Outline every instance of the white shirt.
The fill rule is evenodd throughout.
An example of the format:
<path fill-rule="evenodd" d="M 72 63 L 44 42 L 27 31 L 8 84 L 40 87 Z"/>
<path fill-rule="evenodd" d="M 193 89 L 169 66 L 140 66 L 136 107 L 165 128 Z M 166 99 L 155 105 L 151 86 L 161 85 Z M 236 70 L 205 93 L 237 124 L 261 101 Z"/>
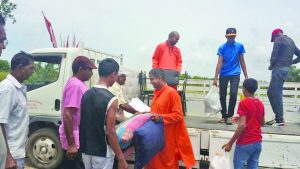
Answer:
<path fill-rule="evenodd" d="M 13 76 L 9 74 L 0 84 L 0 123 L 4 125 L 7 140 L 11 155 L 14 159 L 25 158 L 25 149 L 29 127 L 29 116 L 27 112 L 27 103 L 26 92 L 27 88 L 23 85 L 18 82 Z"/>
<path fill-rule="evenodd" d="M 115 82 L 109 89 L 109 91 L 117 97 L 118 101 L 118 105 L 126 103 L 126 101 L 123 94 L 123 88 L 119 83 Z"/>

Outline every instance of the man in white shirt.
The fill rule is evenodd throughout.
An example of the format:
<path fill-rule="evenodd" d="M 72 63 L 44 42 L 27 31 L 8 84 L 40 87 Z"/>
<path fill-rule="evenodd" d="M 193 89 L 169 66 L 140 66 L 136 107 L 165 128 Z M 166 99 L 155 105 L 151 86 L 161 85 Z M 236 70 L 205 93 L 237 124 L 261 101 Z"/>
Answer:
<path fill-rule="evenodd" d="M 11 168 L 24 169 L 25 149 L 29 127 L 29 116 L 27 110 L 26 86 L 21 83 L 30 77 L 34 70 L 33 57 L 29 54 L 23 52 L 19 52 L 13 57 L 11 61 L 11 69 L 10 73 L 0 84 L 0 123 L 3 133 L 6 144 L 7 153 L 7 157 L 6 161 L 5 168 Z"/>
<path fill-rule="evenodd" d="M 5 168 L 6 158 L 7 154 L 6 145 L 4 138 L 4 137 L 1 127 L 0 129 L 0 160 L 0 169 Z M 2 50 L 4 50 L 7 44 L 5 28 L 4 29 L 5 24 L 5 20 L 4 18 L 0 13 L 0 57 L 2 53 Z"/>
<path fill-rule="evenodd" d="M 125 84 L 126 80 L 126 74 L 124 73 L 120 73 L 118 76 L 117 81 L 112 85 L 114 86 L 109 87 L 109 91 L 117 97 L 118 101 L 118 112 L 116 118 L 119 122 L 123 120 L 123 110 L 124 110 L 133 114 L 136 112 L 137 112 L 134 108 L 129 105 L 124 96 L 123 91 L 123 85 Z"/>

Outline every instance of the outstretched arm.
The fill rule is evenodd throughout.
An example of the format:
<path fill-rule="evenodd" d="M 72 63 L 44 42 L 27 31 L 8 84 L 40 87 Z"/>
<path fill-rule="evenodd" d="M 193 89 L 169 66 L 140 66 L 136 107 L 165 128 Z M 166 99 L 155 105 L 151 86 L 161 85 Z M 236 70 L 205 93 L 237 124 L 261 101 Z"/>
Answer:
<path fill-rule="evenodd" d="M 222 146 L 223 150 L 224 148 L 226 152 L 229 152 L 231 150 L 232 146 L 234 143 L 241 135 L 245 129 L 246 127 L 246 116 L 240 116 L 239 119 L 239 123 L 237 128 L 233 136 L 228 143 Z"/>

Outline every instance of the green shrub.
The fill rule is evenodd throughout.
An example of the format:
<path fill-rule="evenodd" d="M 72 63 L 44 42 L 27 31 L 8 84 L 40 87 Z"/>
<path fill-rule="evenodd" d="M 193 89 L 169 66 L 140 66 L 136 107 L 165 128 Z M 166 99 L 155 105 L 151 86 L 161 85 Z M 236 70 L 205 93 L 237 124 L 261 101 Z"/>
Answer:
<path fill-rule="evenodd" d="M 6 77 L 8 73 L 9 72 L 0 72 L 0 81 L 4 80 Z"/>
<path fill-rule="evenodd" d="M 10 69 L 9 62 L 6 60 L 1 60 L 0 58 L 0 71 L 3 72 L 8 72 Z"/>

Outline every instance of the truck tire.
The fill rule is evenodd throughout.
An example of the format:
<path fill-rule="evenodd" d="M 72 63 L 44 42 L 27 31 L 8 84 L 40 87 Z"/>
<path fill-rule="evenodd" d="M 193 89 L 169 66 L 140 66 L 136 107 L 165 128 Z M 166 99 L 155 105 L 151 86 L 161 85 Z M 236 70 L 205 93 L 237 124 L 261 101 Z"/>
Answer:
<path fill-rule="evenodd" d="M 27 156 L 28 161 L 29 161 L 32 166 L 41 169 L 53 169 L 59 166 L 63 158 L 63 151 L 60 145 L 60 142 L 58 134 L 54 129 L 50 128 L 44 128 L 38 130 L 31 134 L 28 140 L 26 148 Z"/>

